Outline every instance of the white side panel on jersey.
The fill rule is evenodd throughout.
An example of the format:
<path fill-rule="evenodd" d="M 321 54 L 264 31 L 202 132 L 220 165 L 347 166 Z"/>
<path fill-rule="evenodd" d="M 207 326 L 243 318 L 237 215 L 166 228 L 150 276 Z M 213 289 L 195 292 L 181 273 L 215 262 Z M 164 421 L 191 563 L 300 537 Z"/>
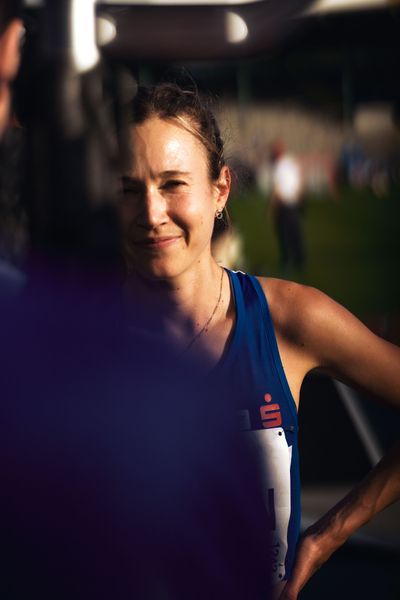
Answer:
<path fill-rule="evenodd" d="M 292 448 L 288 447 L 283 429 L 279 427 L 275 428 L 243 432 L 251 450 L 254 454 L 259 467 L 260 478 L 267 509 L 273 527 L 272 532 L 272 584 L 283 580 L 285 573 L 285 560 L 287 552 L 288 528 L 291 511 L 291 485 L 290 472 L 292 453 Z"/>

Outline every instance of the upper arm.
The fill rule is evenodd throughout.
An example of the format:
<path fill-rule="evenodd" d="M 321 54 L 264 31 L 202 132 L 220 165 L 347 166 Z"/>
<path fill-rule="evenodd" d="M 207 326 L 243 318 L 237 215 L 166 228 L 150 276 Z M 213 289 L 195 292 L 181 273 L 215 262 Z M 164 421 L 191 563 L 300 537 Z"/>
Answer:
<path fill-rule="evenodd" d="M 349 311 L 318 290 L 303 286 L 281 282 L 275 291 L 273 305 L 277 333 L 292 350 L 300 368 L 306 372 L 316 368 L 322 369 L 330 375 L 353 386 L 361 388 L 400 408 L 400 348 L 380 338 L 373 333 Z"/>
<path fill-rule="evenodd" d="M 315 290 L 305 292 L 304 305 L 304 313 L 308 321 L 300 323 L 305 330 L 308 341 L 308 350 L 314 362 L 314 366 L 322 369 L 332 376 L 345 382 L 365 390 L 391 403 L 396 404 L 400 407 L 400 348 L 382 339 L 369 330 L 366 326 L 347 310 L 322 293 Z"/>

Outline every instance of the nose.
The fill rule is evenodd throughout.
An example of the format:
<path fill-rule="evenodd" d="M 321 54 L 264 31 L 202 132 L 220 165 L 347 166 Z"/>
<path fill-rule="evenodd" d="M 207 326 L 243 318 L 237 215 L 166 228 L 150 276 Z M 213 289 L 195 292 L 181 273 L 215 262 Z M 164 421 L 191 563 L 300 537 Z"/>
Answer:
<path fill-rule="evenodd" d="M 167 204 L 165 199 L 156 186 L 150 185 L 143 190 L 140 214 L 139 213 L 137 222 L 139 226 L 148 229 L 154 229 L 166 223 L 168 219 Z"/>

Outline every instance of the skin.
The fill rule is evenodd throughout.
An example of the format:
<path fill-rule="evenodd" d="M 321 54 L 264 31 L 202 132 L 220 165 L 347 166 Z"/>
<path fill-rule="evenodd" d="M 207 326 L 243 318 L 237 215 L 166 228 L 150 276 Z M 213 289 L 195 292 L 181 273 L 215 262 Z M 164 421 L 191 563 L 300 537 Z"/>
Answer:
<path fill-rule="evenodd" d="M 287 379 L 295 400 L 298 406 L 301 384 L 306 374 L 316 367 L 337 379 L 373 394 L 387 404 L 400 408 L 400 348 L 376 336 L 347 310 L 319 291 L 308 287 L 289 282 L 271 279 L 259 279 L 268 298 L 280 352 Z M 305 532 L 298 546 L 295 566 L 291 580 L 287 584 L 279 600 L 296 600 L 300 591 L 315 572 L 356 530 L 367 522 L 377 513 L 400 498 L 400 442 L 377 465 L 351 492 L 316 523 Z"/>
<path fill-rule="evenodd" d="M 205 148 L 192 134 L 174 122 L 152 118 L 132 130 L 136 161 L 124 180 L 125 193 L 121 202 L 121 217 L 127 242 L 132 251 L 130 286 L 127 297 L 135 298 L 135 312 L 131 317 L 136 326 L 153 333 L 160 327 L 175 339 L 178 346 L 185 347 L 208 319 L 218 297 L 221 271 L 212 257 L 210 245 L 215 211 L 223 207 L 228 199 L 230 183 L 229 171 L 224 167 L 217 182 L 210 180 Z M 301 385 L 306 374 L 317 368 L 340 380 L 367 391 L 396 407 L 400 407 L 400 349 L 376 336 L 350 313 L 318 290 L 281 280 L 259 278 L 268 299 L 282 361 L 290 388 L 298 406 Z M 308 530 L 300 541 L 293 576 L 283 590 L 279 589 L 280 600 L 294 600 L 311 576 L 348 537 L 377 513 L 400 497 L 400 443 L 341 501 Z M 196 340 L 197 348 L 208 352 L 211 364 L 216 364 L 227 346 L 234 326 L 235 312 L 226 273 L 223 280 L 221 301 L 206 333 Z M 145 246 L 149 238 L 159 240 L 160 244 L 151 247 Z"/>
<path fill-rule="evenodd" d="M 230 185 L 229 169 L 223 168 L 217 181 L 211 181 L 205 148 L 193 135 L 182 126 L 156 118 L 152 118 L 132 130 L 135 160 L 130 171 L 123 178 L 123 193 L 120 204 L 120 213 L 126 244 L 130 248 L 131 275 L 127 286 L 128 306 L 130 297 L 134 298 L 135 311 L 129 317 L 130 327 L 145 329 L 149 335 L 168 334 L 183 350 L 207 321 L 218 299 L 222 275 L 222 297 L 213 320 L 213 337 L 203 336 L 196 349 L 211 350 L 211 341 L 217 343 L 212 352 L 216 358 L 223 350 L 232 325 L 228 277 L 211 257 L 211 238 L 216 211 L 221 210 L 227 201 Z"/>
<path fill-rule="evenodd" d="M 19 66 L 20 58 L 19 45 L 23 28 L 21 20 L 13 20 L 8 25 L 0 36 L 0 139 L 3 134 L 8 123 L 11 99 L 11 93 L 10 86 L 17 73 Z"/>

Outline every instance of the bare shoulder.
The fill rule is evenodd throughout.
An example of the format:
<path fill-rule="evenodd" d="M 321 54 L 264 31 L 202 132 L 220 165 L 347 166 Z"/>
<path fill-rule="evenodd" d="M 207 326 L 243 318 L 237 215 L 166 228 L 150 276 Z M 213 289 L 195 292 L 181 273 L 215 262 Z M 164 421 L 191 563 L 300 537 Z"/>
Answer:
<path fill-rule="evenodd" d="M 275 326 L 283 331 L 295 333 L 304 333 L 312 329 L 315 324 L 321 320 L 326 320 L 339 318 L 339 312 L 344 316 L 347 311 L 324 293 L 315 288 L 289 281 L 273 278 L 264 278 L 260 277 L 258 279 L 266 296 L 270 310 Z"/>
<path fill-rule="evenodd" d="M 315 333 L 319 328 L 315 323 L 317 313 L 323 314 L 325 304 L 330 302 L 329 298 L 316 289 L 289 281 L 271 278 L 258 278 L 267 299 L 274 327 L 279 350 L 289 384 L 295 399 L 298 401 L 301 384 L 305 375 L 311 370 L 321 365 L 317 348 L 318 340 Z"/>
<path fill-rule="evenodd" d="M 311 357 L 314 366 L 323 367 L 343 355 L 343 349 L 347 348 L 353 352 L 365 344 L 371 344 L 376 336 L 360 321 L 349 311 L 327 295 L 315 288 L 280 279 L 259 279 L 266 296 L 277 335 Z"/>
<path fill-rule="evenodd" d="M 324 340 L 331 343 L 336 339 L 341 339 L 343 343 L 349 338 L 356 340 L 372 334 L 362 322 L 347 309 L 318 289 L 288 281 L 277 279 L 259 278 L 260 283 L 266 295 L 275 326 L 281 331 L 292 336 L 306 337 L 308 342 L 319 349 L 324 347 Z"/>
<path fill-rule="evenodd" d="M 399 407 L 400 401 L 400 348 L 378 337 L 365 326 L 356 316 L 322 292 L 314 288 L 278 279 L 258 278 L 266 295 L 277 335 L 301 358 L 305 360 L 309 368 L 321 368 L 333 376 L 346 382 L 352 383 L 394 403 Z"/>

